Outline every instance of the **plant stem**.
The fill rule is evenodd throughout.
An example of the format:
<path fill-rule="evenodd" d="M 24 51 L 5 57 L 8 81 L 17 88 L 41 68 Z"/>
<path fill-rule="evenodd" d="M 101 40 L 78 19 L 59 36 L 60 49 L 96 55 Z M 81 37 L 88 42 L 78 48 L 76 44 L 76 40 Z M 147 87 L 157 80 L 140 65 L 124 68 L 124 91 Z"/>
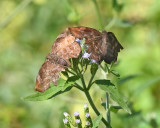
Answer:
<path fill-rule="evenodd" d="M 107 121 L 109 124 L 110 126 L 111 119 L 110 118 L 110 114 L 109 101 L 109 95 L 107 91 L 106 94 L 106 115 Z"/>
<path fill-rule="evenodd" d="M 83 76 L 80 71 L 79 66 L 76 71 L 77 75 L 80 76 L 81 81 L 83 86 L 83 91 L 85 94 L 92 108 L 97 115 L 98 117 L 100 114 L 100 113 L 96 107 L 89 93 L 89 91 L 87 87 Z M 110 124 L 102 117 L 102 122 L 105 124 L 107 128 L 111 128 Z M 91 77 L 91 78 L 89 82 L 88 87 L 91 87 L 92 83 L 92 79 L 93 80 L 96 73 L 96 71 Z M 81 65 L 81 68 L 83 68 L 83 65 Z"/>
<path fill-rule="evenodd" d="M 86 85 L 83 77 L 82 75 L 81 79 L 84 90 L 84 92 L 92 108 L 97 115 L 98 117 L 100 114 L 100 113 L 96 107 L 91 97 L 87 88 L 86 89 Z M 103 118 L 102 117 L 102 121 L 107 127 L 111 128 L 110 124 Z"/>
<path fill-rule="evenodd" d="M 67 70 L 69 73 L 75 76 L 76 76 L 76 74 L 69 70 Z"/>
<path fill-rule="evenodd" d="M 84 90 L 79 84 L 75 83 L 74 87 L 77 87 L 75 88 L 82 90 L 80 91 L 84 91 Z"/>
<path fill-rule="evenodd" d="M 81 76 L 82 86 L 83 84 L 84 91 L 87 90 L 86 85 L 84 79 L 84 78 L 85 77 Z"/>
<path fill-rule="evenodd" d="M 84 91 L 87 98 L 92 108 L 97 115 L 98 117 L 100 114 L 100 113 L 97 109 L 94 103 L 93 102 L 93 101 L 88 91 L 86 90 Z M 110 124 L 102 117 L 102 121 L 107 127 L 111 128 Z"/>
<path fill-rule="evenodd" d="M 91 76 L 90 80 L 88 84 L 88 88 L 87 89 L 89 90 L 93 83 L 92 82 L 96 73 L 95 71 L 95 74 Z"/>
<path fill-rule="evenodd" d="M 92 1 L 94 4 L 96 12 L 98 17 L 99 23 L 101 27 L 101 29 L 105 29 L 104 28 L 101 17 L 100 13 L 97 2 L 96 0 L 92 0 Z"/>

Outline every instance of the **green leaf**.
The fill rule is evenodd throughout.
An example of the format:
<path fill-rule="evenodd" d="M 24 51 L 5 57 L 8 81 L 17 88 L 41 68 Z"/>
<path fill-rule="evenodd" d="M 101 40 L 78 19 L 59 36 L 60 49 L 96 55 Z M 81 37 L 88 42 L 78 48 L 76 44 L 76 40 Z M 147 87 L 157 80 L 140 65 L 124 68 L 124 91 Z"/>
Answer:
<path fill-rule="evenodd" d="M 90 70 L 92 75 L 96 75 L 95 74 L 98 69 L 98 65 L 94 63 L 91 65 L 91 70 Z"/>
<path fill-rule="evenodd" d="M 102 118 L 102 115 L 97 116 L 99 117 L 95 117 L 97 118 L 93 120 L 93 127 L 91 128 L 97 128 L 99 125 Z"/>
<path fill-rule="evenodd" d="M 76 71 L 78 67 L 79 59 L 80 58 L 72 58 L 72 62 L 71 60 L 73 66 L 73 70 Z"/>
<path fill-rule="evenodd" d="M 116 71 L 115 70 L 111 70 L 110 72 L 117 77 L 120 78 L 120 74 Z"/>
<path fill-rule="evenodd" d="M 128 106 L 125 102 L 124 98 L 123 97 L 119 92 L 115 85 L 110 82 L 110 80 L 96 80 L 95 83 L 103 90 L 109 92 L 110 95 L 112 99 L 116 102 L 125 110 L 129 113 L 131 113 L 131 112 Z"/>
<path fill-rule="evenodd" d="M 148 80 L 137 88 L 133 93 L 133 98 L 136 98 L 138 96 L 140 96 L 138 95 L 142 93 L 140 92 L 142 92 L 147 88 L 151 86 L 160 81 L 160 77 L 157 77 L 153 78 L 149 80 Z"/>
<path fill-rule="evenodd" d="M 119 19 L 118 18 L 115 22 L 115 26 L 120 27 L 127 28 L 125 27 L 130 27 L 134 24 L 130 22 L 125 20 Z"/>
<path fill-rule="evenodd" d="M 59 95 L 71 90 L 73 86 L 71 86 L 67 87 L 63 92 L 62 90 L 58 92 L 47 99 L 50 99 L 57 96 L 58 95 Z M 62 89 L 63 89 L 63 88 L 62 87 Z"/>
<path fill-rule="evenodd" d="M 137 77 L 139 75 L 135 74 L 134 75 L 130 75 L 120 79 L 118 83 L 118 84 L 122 84 L 128 81 Z"/>
<path fill-rule="evenodd" d="M 60 78 L 58 82 L 58 86 L 52 86 L 44 92 L 42 93 L 43 92 L 38 92 L 35 94 L 22 98 L 23 100 L 34 101 L 40 101 L 49 99 L 51 97 L 61 91 L 66 81 L 65 80 Z"/>
<path fill-rule="evenodd" d="M 115 113 L 116 113 L 120 110 L 118 109 L 122 109 L 122 107 L 121 106 L 112 106 L 110 107 L 110 111 L 111 111 Z"/>
<path fill-rule="evenodd" d="M 37 93 L 23 98 L 24 100 L 33 101 L 39 101 L 46 100 L 52 96 L 53 95 L 60 91 L 61 91 L 62 87 L 60 86 L 54 86 L 50 88 L 49 89 L 42 93 L 43 92 L 39 92 Z"/>
<path fill-rule="evenodd" d="M 64 86 L 63 87 L 62 91 L 63 91 L 70 86 L 74 86 L 72 85 L 80 78 L 77 76 L 72 76 L 68 78 Z"/>

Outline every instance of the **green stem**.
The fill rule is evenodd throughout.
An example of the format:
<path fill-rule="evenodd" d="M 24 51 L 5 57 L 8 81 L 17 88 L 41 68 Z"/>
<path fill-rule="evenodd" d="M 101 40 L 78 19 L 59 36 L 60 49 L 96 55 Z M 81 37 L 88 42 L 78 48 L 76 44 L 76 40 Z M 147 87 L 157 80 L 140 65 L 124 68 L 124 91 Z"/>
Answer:
<path fill-rule="evenodd" d="M 87 88 L 86 89 L 86 85 L 83 77 L 82 75 L 81 79 L 84 90 L 84 92 L 92 108 L 97 115 L 98 117 L 100 114 L 100 113 L 96 107 L 91 97 Z M 107 127 L 111 128 L 110 124 L 103 118 L 102 117 L 102 121 Z"/>
<path fill-rule="evenodd" d="M 78 67 L 76 71 L 77 75 L 80 76 L 81 81 L 83 86 L 83 91 L 85 94 L 92 108 L 97 115 L 98 117 L 100 114 L 100 113 L 96 107 L 89 93 L 89 91 L 86 85 L 83 75 L 81 75 L 79 67 Z M 105 127 L 111 128 L 110 124 L 103 118 L 102 117 L 102 122 L 107 126 Z M 88 85 L 89 85 L 89 88 L 92 84 L 92 81 L 96 73 L 96 71 L 92 76 Z M 80 67 L 83 68 L 83 67 L 84 66 Z"/>
<path fill-rule="evenodd" d="M 110 126 L 111 119 L 110 118 L 110 114 L 109 101 L 109 95 L 107 91 L 106 94 L 106 115 L 107 121 L 109 124 Z"/>
<path fill-rule="evenodd" d="M 93 101 L 88 91 L 86 90 L 84 91 L 87 98 L 92 108 L 97 115 L 98 117 L 100 114 L 100 113 L 93 102 Z M 107 127 L 111 128 L 110 124 L 103 118 L 102 117 L 102 121 Z"/>
<path fill-rule="evenodd" d="M 86 85 L 84 79 L 84 78 L 85 77 L 81 76 L 82 86 L 83 84 L 84 91 L 87 90 Z"/>
<path fill-rule="evenodd" d="M 115 13 L 114 16 L 110 22 L 109 21 L 108 25 L 106 25 L 104 29 L 107 30 L 109 30 L 114 26 L 117 19 L 117 15 Z"/>
<path fill-rule="evenodd" d="M 98 17 L 99 23 L 101 27 L 101 29 L 105 29 L 104 28 L 101 17 L 100 13 L 97 2 L 96 0 L 92 0 L 92 1 L 94 4 L 96 12 Z"/>
<path fill-rule="evenodd" d="M 92 82 L 96 73 L 95 71 L 95 74 L 91 76 L 90 80 L 88 84 L 88 91 L 90 89 L 93 84 Z"/>
<path fill-rule="evenodd" d="M 77 75 L 69 70 L 66 71 L 75 76 Z"/>
<path fill-rule="evenodd" d="M 75 88 L 82 90 L 80 91 L 84 91 L 84 90 L 79 84 L 75 83 L 74 87 L 77 87 Z"/>

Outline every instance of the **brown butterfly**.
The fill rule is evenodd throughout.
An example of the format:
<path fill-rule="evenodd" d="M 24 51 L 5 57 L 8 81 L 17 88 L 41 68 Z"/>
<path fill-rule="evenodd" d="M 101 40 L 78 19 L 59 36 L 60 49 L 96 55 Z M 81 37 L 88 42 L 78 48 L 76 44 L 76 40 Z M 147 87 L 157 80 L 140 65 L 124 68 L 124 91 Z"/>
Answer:
<path fill-rule="evenodd" d="M 69 67 L 70 63 L 69 59 L 72 58 L 78 58 L 81 52 L 81 47 L 80 43 L 77 39 L 81 40 L 85 39 L 85 43 L 87 46 L 86 52 L 90 54 L 89 58 L 99 63 L 104 60 L 105 62 L 110 64 L 113 60 L 114 62 L 117 60 L 118 52 L 123 48 L 116 38 L 114 34 L 110 32 L 102 31 L 102 33 L 96 30 L 96 29 L 85 27 L 71 27 L 69 28 L 68 28 L 63 32 L 59 35 L 53 44 L 51 49 L 51 53 L 48 54 L 45 61 L 41 67 L 37 76 L 35 89 L 38 91 L 43 92 L 49 88 L 50 82 L 53 82 L 54 85 L 57 85 L 57 82 L 59 78 L 59 73 Z"/>

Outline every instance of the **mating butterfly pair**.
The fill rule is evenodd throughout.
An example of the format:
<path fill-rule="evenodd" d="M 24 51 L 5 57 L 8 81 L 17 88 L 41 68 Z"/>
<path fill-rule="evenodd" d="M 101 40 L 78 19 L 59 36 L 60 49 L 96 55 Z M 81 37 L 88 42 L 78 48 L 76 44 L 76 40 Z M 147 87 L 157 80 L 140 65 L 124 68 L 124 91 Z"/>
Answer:
<path fill-rule="evenodd" d="M 80 43 L 76 39 L 81 40 L 85 39 L 85 43 L 87 46 L 86 53 L 90 54 L 89 58 L 99 63 L 104 60 L 105 62 L 109 64 L 113 61 L 115 62 L 117 60 L 118 52 L 123 48 L 116 38 L 114 34 L 111 32 L 102 31 L 102 33 L 96 30 L 96 29 L 85 27 L 70 27 L 60 34 L 55 41 L 52 46 L 51 51 L 46 57 L 46 59 L 39 71 L 36 81 L 36 85 L 35 87 L 37 91 L 43 92 L 49 88 L 50 86 L 50 82 L 53 82 L 54 85 L 57 85 L 57 81 L 59 80 L 59 74 L 61 71 L 65 71 L 65 70 L 70 64 L 69 58 L 78 58 L 81 52 L 81 48 Z"/>

